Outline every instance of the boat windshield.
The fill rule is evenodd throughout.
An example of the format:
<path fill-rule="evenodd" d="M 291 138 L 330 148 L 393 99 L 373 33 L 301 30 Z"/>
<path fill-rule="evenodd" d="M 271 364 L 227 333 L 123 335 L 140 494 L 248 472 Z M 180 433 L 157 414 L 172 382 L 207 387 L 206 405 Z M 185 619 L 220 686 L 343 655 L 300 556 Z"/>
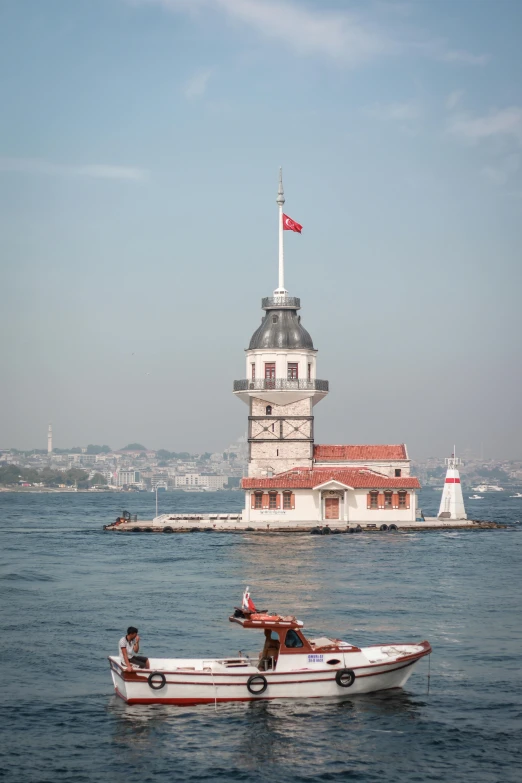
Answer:
<path fill-rule="evenodd" d="M 285 639 L 285 647 L 290 648 L 301 648 L 304 646 L 302 641 L 298 634 L 297 634 L 295 630 L 291 629 L 287 631 Z"/>

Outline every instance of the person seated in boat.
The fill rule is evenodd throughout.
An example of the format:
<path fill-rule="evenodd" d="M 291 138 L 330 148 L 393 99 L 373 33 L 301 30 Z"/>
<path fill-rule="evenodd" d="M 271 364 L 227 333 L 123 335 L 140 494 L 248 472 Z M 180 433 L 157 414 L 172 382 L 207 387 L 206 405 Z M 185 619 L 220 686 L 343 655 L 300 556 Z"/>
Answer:
<path fill-rule="evenodd" d="M 127 634 L 121 638 L 119 644 L 121 661 L 126 665 L 129 670 L 136 666 L 142 669 L 149 669 L 150 667 L 148 658 L 142 655 L 138 655 L 140 638 L 136 627 L 130 626 L 127 630 Z"/>
<path fill-rule="evenodd" d="M 259 658 L 259 668 L 265 670 L 265 671 L 270 668 L 275 668 L 275 666 L 279 652 L 280 643 L 278 638 L 272 638 L 272 632 L 269 628 L 264 630 L 265 638 L 264 646 Z"/>

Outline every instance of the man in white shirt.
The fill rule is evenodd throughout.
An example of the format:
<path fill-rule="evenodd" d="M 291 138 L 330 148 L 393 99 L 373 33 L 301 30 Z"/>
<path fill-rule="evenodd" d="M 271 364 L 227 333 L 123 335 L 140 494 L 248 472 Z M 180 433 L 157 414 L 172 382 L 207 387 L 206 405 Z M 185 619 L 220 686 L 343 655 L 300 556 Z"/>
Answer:
<path fill-rule="evenodd" d="M 120 653 L 120 660 L 130 671 L 135 666 L 142 669 L 149 669 L 150 667 L 148 658 L 144 656 L 138 655 L 140 638 L 138 634 L 138 629 L 132 626 L 127 629 L 127 634 L 121 638 L 119 643 Z"/>

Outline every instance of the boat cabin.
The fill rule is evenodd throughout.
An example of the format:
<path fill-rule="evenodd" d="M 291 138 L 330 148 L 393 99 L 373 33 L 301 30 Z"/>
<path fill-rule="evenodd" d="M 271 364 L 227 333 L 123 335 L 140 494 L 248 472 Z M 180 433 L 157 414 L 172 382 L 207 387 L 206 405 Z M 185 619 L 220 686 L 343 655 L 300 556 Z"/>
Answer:
<path fill-rule="evenodd" d="M 307 639 L 302 631 L 303 623 L 292 616 L 283 616 L 254 612 L 250 613 L 240 609 L 236 609 L 234 614 L 228 619 L 247 629 L 263 630 L 265 638 L 264 645 L 259 657 L 259 669 L 263 671 L 282 669 L 294 669 L 302 664 L 325 664 L 332 666 L 339 664 L 341 659 L 335 657 L 334 653 L 359 652 L 359 648 L 342 641 L 325 637 L 311 640 Z M 302 659 L 296 659 L 295 656 L 302 656 Z"/>

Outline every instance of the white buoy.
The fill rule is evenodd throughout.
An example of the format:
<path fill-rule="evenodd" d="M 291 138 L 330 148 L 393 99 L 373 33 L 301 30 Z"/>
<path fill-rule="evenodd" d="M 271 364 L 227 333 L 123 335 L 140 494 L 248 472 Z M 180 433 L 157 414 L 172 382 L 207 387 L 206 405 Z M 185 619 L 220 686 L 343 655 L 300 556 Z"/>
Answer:
<path fill-rule="evenodd" d="M 455 447 L 451 458 L 444 459 L 447 466 L 445 482 L 438 514 L 438 519 L 445 519 L 454 520 L 467 519 L 464 503 L 458 465 L 461 464 L 461 460 L 455 456 Z"/>

